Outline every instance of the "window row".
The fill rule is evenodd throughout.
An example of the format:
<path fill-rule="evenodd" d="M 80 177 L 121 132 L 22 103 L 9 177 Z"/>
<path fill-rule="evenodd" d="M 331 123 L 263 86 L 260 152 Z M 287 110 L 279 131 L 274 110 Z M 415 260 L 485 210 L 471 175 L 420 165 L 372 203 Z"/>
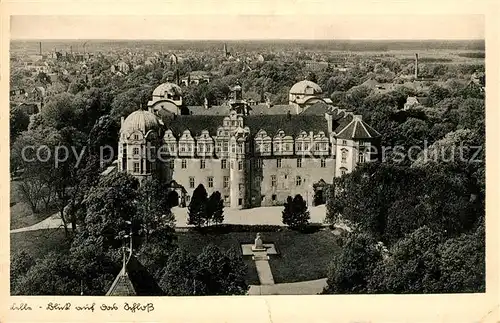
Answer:
<path fill-rule="evenodd" d="M 223 179 L 223 188 L 230 188 L 230 177 L 228 176 L 224 176 Z M 214 183 L 214 178 L 213 176 L 209 176 L 208 178 L 207 176 L 207 185 L 209 188 L 213 188 L 215 184 Z M 189 188 L 195 188 L 195 177 L 189 177 Z M 240 191 L 242 191 L 242 187 L 240 187 Z"/>
<path fill-rule="evenodd" d="M 295 179 L 295 184 L 296 186 L 300 186 L 303 184 L 303 180 L 301 176 L 296 176 Z M 271 175 L 271 186 L 273 187 L 277 187 L 277 176 L 275 175 Z M 285 180 L 287 179 L 287 175 L 284 176 Z M 283 188 L 285 185 L 285 183 L 282 183 Z"/>
<path fill-rule="evenodd" d="M 244 160 L 240 160 L 236 162 L 234 161 L 230 161 L 229 166 L 232 170 L 235 166 L 239 171 L 244 169 Z M 264 162 L 260 159 L 252 160 L 252 166 L 256 168 L 262 168 Z M 228 169 L 228 163 L 227 159 L 221 159 L 221 169 Z M 200 169 L 206 169 L 206 159 L 200 159 L 199 161 Z M 302 158 L 296 158 L 296 167 L 301 169 L 303 164 L 302 162 Z M 171 170 L 175 168 L 175 162 L 173 159 L 168 161 L 168 166 Z M 181 168 L 186 170 L 187 166 L 187 159 L 181 159 Z M 276 168 L 282 168 L 283 164 L 282 159 L 276 159 Z M 320 159 L 320 167 L 325 169 L 326 165 L 326 159 Z M 360 154 L 359 161 L 364 163 L 364 155 Z M 347 162 L 343 158 L 342 162 Z"/>

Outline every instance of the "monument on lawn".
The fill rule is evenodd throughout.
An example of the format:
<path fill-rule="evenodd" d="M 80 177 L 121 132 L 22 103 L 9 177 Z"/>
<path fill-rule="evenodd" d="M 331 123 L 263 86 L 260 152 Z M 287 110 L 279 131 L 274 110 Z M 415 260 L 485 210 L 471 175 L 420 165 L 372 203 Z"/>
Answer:
<path fill-rule="evenodd" d="M 257 233 L 256 238 L 254 242 L 254 246 L 253 244 L 252 249 L 254 251 L 265 251 L 266 249 L 263 244 L 262 238 L 260 233 Z"/>

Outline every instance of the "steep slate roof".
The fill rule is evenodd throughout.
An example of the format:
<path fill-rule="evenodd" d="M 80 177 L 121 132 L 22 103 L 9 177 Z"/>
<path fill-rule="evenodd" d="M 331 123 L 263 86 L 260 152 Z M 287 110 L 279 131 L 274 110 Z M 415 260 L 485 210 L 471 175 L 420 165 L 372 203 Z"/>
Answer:
<path fill-rule="evenodd" d="M 223 119 L 228 115 L 179 115 L 175 117 L 166 118 L 162 119 L 166 126 L 165 129 L 171 129 L 174 135 L 178 137 L 186 130 L 190 130 L 192 136 L 196 136 L 200 135 L 203 130 L 208 130 L 210 135 L 212 136 L 216 135 L 217 129 L 223 125 Z"/>
<path fill-rule="evenodd" d="M 194 115 L 229 115 L 229 113 L 230 107 L 226 105 L 227 106 L 221 105 L 223 106 L 211 106 L 207 109 L 203 106 L 189 106 L 188 108 L 190 112 Z"/>
<path fill-rule="evenodd" d="M 303 112 L 302 111 L 301 115 L 323 115 L 326 113 L 331 111 L 331 107 L 329 105 L 322 101 L 318 101 L 312 105 Z"/>
<path fill-rule="evenodd" d="M 341 129 L 337 134 L 338 139 L 369 139 L 374 138 L 380 136 L 380 134 L 370 126 L 364 122 L 362 120 L 359 116 L 355 116 L 349 124 L 343 128 L 338 128 Z"/>
<path fill-rule="evenodd" d="M 295 110 L 294 106 L 286 104 L 287 105 L 273 105 L 270 107 L 264 104 L 259 104 L 255 105 L 248 105 L 250 115 L 265 115 L 286 114 L 289 112 L 294 114 L 296 110 Z M 230 107 L 226 105 L 220 106 L 212 106 L 207 109 L 203 106 L 189 106 L 188 108 L 192 115 L 229 115 Z"/>
<path fill-rule="evenodd" d="M 160 296 L 164 294 L 153 277 L 133 255 L 128 258 L 127 263 L 121 270 L 106 294 L 106 296 Z"/>
<path fill-rule="evenodd" d="M 265 104 L 258 104 L 256 105 L 251 105 L 250 108 L 250 115 L 285 115 L 289 112 L 294 115 L 296 111 L 294 106 L 286 104 L 280 105 L 273 105 L 269 107 Z"/>

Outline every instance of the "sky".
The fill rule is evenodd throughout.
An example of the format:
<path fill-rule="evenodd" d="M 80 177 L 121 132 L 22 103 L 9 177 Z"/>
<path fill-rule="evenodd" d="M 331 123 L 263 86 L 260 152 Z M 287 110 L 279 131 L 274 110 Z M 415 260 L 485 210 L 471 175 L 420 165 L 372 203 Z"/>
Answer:
<path fill-rule="evenodd" d="M 485 23 L 483 15 L 351 15 L 295 15 L 165 15 L 161 16 L 143 15 L 114 16 L 104 15 L 78 16 L 60 15 L 56 16 L 40 15 L 12 15 L 10 23 L 11 39 L 191 39 L 195 40 L 204 39 L 224 40 L 239 39 L 245 40 L 256 39 L 485 39 Z"/>

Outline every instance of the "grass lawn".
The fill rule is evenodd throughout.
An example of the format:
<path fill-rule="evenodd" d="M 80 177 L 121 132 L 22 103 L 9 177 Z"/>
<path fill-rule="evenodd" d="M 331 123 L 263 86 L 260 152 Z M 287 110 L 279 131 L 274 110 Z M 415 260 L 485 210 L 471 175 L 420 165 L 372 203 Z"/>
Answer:
<path fill-rule="evenodd" d="M 33 225 L 47 218 L 58 211 L 53 207 L 42 211 L 34 215 L 28 203 L 22 201 L 18 190 L 16 181 L 11 181 L 10 190 L 10 229 L 16 229 Z"/>
<path fill-rule="evenodd" d="M 262 234 L 264 243 L 274 243 L 277 249 L 280 254 L 270 256 L 270 266 L 276 283 L 287 283 L 324 278 L 327 274 L 327 268 L 333 256 L 339 249 L 335 236 L 328 230 L 322 230 L 314 233 L 300 233 L 291 231 L 275 232 L 265 232 Z M 181 248 L 185 248 L 188 252 L 199 253 L 207 245 L 211 243 L 225 250 L 232 248 L 240 253 L 240 243 L 253 243 L 257 232 L 233 232 L 222 234 L 205 234 L 194 232 L 188 233 L 178 233 L 178 243 Z M 259 282 L 254 262 L 249 258 L 244 260 L 249 267 L 248 280 L 248 284 L 259 284 Z"/>
<path fill-rule="evenodd" d="M 34 259 L 39 258 L 45 255 L 50 251 L 63 252 L 69 250 L 70 244 L 65 238 L 64 229 L 45 229 L 43 230 L 29 231 L 10 234 L 10 250 L 12 255 L 17 251 L 24 250 L 30 254 Z"/>

